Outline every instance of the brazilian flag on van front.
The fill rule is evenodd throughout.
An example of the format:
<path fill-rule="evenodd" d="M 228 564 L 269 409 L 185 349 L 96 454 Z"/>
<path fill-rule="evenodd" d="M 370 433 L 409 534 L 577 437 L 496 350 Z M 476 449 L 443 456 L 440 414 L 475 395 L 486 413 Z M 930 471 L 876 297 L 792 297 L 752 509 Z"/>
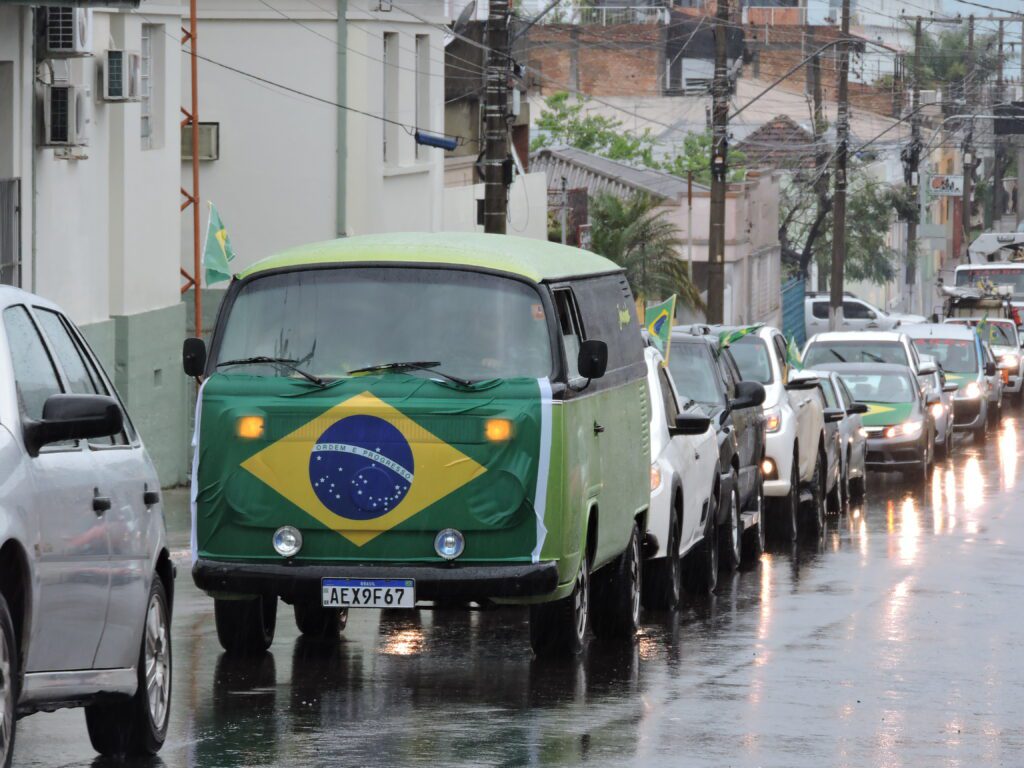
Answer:
<path fill-rule="evenodd" d="M 541 451 L 541 385 L 536 379 L 518 378 L 482 382 L 466 387 L 413 375 L 362 376 L 342 379 L 322 387 L 298 379 L 217 373 L 202 386 L 196 501 L 196 554 L 219 560 L 263 558 L 281 560 L 272 549 L 272 533 L 282 525 L 293 525 L 304 534 L 300 560 L 434 561 L 433 537 L 444 528 L 455 527 L 467 536 L 463 560 L 529 561 L 545 530 L 534 509 L 544 507 L 537 477 L 549 458 Z"/>

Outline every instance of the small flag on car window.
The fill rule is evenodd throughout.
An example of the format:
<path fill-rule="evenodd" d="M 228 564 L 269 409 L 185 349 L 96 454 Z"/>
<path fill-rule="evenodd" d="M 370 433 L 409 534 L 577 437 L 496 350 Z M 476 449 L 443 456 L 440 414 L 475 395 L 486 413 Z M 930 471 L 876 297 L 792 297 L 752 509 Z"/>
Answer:
<path fill-rule="evenodd" d="M 647 306 L 645 313 L 645 327 L 649 335 L 652 344 L 661 354 L 663 358 L 662 366 L 667 365 L 671 340 L 671 331 L 675 314 L 676 294 L 658 304 Z"/>
<path fill-rule="evenodd" d="M 722 331 L 719 335 L 719 349 L 725 348 L 747 335 L 754 332 L 763 327 L 763 323 L 756 323 L 758 324 L 726 331 Z"/>
<path fill-rule="evenodd" d="M 788 339 L 786 352 L 787 354 L 787 364 L 791 367 L 797 370 L 801 370 L 803 366 L 799 352 L 794 337 Z"/>

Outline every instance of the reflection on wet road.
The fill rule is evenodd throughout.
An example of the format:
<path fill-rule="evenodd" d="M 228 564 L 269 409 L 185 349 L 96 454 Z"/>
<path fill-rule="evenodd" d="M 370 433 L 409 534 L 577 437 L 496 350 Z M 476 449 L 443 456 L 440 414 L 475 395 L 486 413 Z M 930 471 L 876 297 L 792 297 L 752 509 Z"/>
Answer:
<path fill-rule="evenodd" d="M 221 653 L 213 628 L 212 602 L 194 590 L 185 566 L 180 568 L 175 618 L 174 706 L 169 740 L 156 764 L 171 767 L 369 765 L 393 766 L 568 765 L 919 766 L 1024 765 L 1024 666 L 1018 657 L 1022 633 L 1024 519 L 1018 463 L 1021 418 L 1008 418 L 984 446 L 965 441 L 920 490 L 878 475 L 870 480 L 867 504 L 831 521 L 822 543 L 764 557 L 755 568 L 724 578 L 716 598 L 670 616 L 649 614 L 634 650 L 620 654 L 593 644 L 577 662 L 537 662 L 530 657 L 526 612 L 519 610 L 354 612 L 341 643 L 325 646 L 298 638 L 286 606 L 280 610 L 278 636 L 270 652 L 258 659 L 230 660 Z M 93 759 L 80 710 L 22 719 L 14 764 L 20 766 L 92 765 Z M 174 541 L 182 548 L 187 540 L 185 495 L 173 494 Z"/>

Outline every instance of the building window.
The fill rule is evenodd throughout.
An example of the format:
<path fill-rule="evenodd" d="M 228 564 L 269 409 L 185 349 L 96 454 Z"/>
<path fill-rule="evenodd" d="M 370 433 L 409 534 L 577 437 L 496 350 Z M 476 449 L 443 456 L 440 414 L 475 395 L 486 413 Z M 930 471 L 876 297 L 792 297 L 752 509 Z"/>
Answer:
<path fill-rule="evenodd" d="M 415 42 L 415 54 L 416 58 L 415 81 L 416 129 L 431 130 L 430 119 L 430 39 L 428 35 L 416 35 Z M 416 143 L 416 157 L 419 158 L 421 154 L 421 147 Z"/>
<path fill-rule="evenodd" d="M 383 130 L 383 155 L 385 163 L 395 164 L 399 161 L 398 134 L 398 112 L 399 50 L 397 33 L 383 33 L 383 108 L 382 115 L 386 120 L 382 122 Z"/>
<path fill-rule="evenodd" d="M 141 38 L 141 52 L 139 93 L 140 101 L 141 143 L 142 149 L 153 149 L 152 102 L 153 40 L 153 25 L 143 23 Z"/>

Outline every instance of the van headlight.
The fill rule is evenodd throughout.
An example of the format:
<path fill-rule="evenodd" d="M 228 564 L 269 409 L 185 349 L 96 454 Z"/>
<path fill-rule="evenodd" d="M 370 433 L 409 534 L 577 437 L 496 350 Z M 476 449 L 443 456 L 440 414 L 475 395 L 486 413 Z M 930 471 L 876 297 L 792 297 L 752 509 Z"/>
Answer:
<path fill-rule="evenodd" d="M 290 558 L 297 554 L 302 547 L 303 541 L 301 532 L 293 526 L 286 525 L 281 527 L 275 531 L 272 541 L 274 550 L 282 557 Z"/>
<path fill-rule="evenodd" d="M 962 388 L 962 395 L 966 398 L 975 399 L 981 396 L 981 390 L 979 384 L 975 381 L 970 381 Z"/>

